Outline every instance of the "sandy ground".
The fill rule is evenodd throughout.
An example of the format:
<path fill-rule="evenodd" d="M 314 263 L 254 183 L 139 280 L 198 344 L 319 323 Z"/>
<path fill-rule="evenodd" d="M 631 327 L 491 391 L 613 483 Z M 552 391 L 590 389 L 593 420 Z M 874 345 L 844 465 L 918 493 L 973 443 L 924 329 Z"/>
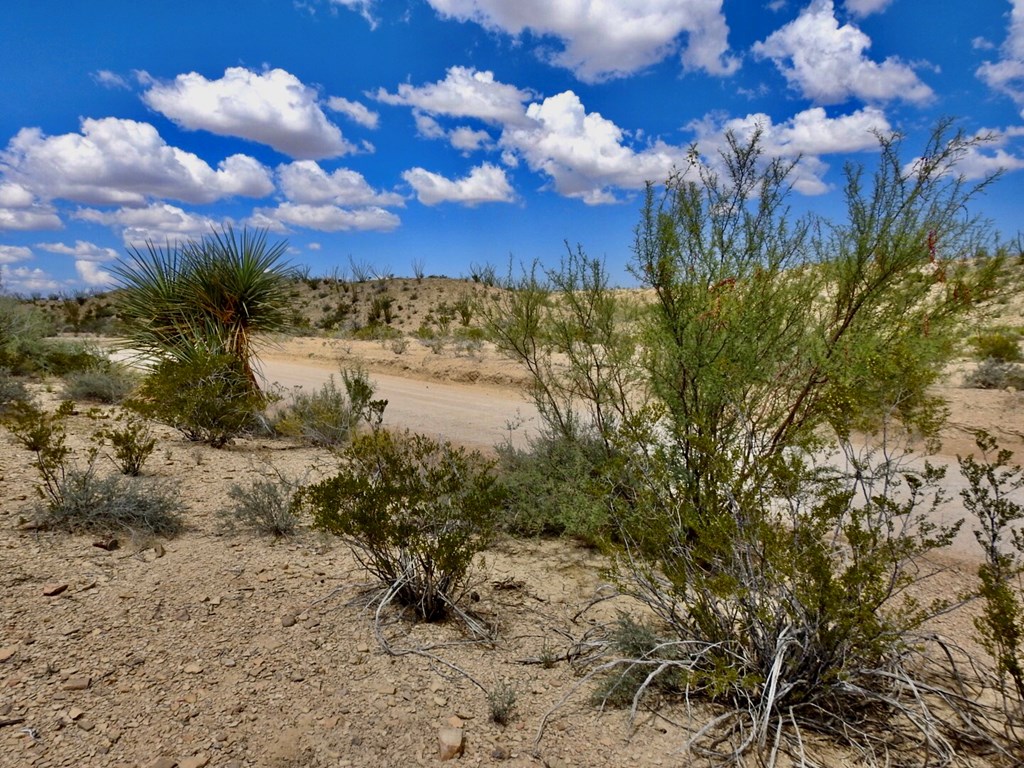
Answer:
<path fill-rule="evenodd" d="M 438 730 L 455 725 L 466 735 L 462 764 L 564 767 L 697 765 L 680 752 L 690 714 L 700 723 L 707 713 L 674 707 L 631 723 L 626 712 L 595 710 L 580 666 L 565 659 L 591 650 L 591 641 L 627 602 L 614 598 L 582 612 L 595 598 L 608 594 L 607 560 L 568 542 L 504 541 L 482 557 L 477 569 L 475 612 L 499 631 L 494 644 L 473 643 L 454 626 L 414 625 L 389 616 L 381 628 L 392 652 L 383 648 L 365 604 L 365 577 L 341 544 L 309 532 L 285 542 L 222 531 L 217 513 L 229 507 L 228 487 L 268 473 L 270 465 L 292 476 L 315 477 L 330 470 L 330 455 L 282 441 L 241 441 L 223 451 L 190 444 L 168 428 L 158 428 L 160 447 L 147 466 L 144 482 L 173 484 L 186 509 L 189 531 L 170 541 L 125 540 L 111 553 L 94 546 L 94 538 L 26 530 L 21 525 L 32 509 L 35 478 L 28 453 L 0 434 L 0 723 L 0 766 L 180 766 L 389 766 L 438 765 Z M 512 438 L 521 441 L 537 421 L 517 389 L 520 376 L 487 346 L 470 354 L 435 354 L 414 344 L 400 354 L 375 342 L 352 343 L 310 337 L 264 350 L 264 373 L 283 386 L 316 386 L 341 367 L 363 364 L 389 402 L 385 421 L 486 450 L 507 435 L 507 421 L 522 421 Z M 954 377 L 949 387 L 952 425 L 941 457 L 948 461 L 971 446 L 971 429 L 988 427 L 1016 450 L 1024 433 L 1018 393 L 960 390 Z M 936 562 L 945 569 L 922 596 L 953 595 L 971 584 L 974 561 L 965 542 Z M 507 727 L 490 722 L 488 692 L 515 691 L 515 717 Z M 959 640 L 971 635 L 972 608 L 943 617 L 935 629 Z M 72 421 L 73 445 L 80 454 L 95 423 L 82 410 Z M 39 386 L 38 394 L 52 404 L 55 397 Z"/>

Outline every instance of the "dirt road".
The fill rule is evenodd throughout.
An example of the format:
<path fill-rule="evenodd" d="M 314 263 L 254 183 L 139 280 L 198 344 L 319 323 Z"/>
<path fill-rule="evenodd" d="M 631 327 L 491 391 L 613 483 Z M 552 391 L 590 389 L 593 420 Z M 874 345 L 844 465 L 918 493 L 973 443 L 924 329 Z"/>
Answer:
<path fill-rule="evenodd" d="M 515 390 L 486 385 L 469 385 L 452 382 L 429 381 L 375 372 L 371 372 L 370 377 L 376 388 L 376 397 L 388 399 L 384 423 L 398 427 L 402 427 L 469 447 L 487 451 L 509 438 L 518 446 L 524 445 L 527 434 L 537 429 L 537 411 Z M 324 361 L 299 362 L 265 353 L 261 366 L 264 377 L 287 388 L 302 387 L 310 391 L 319 388 L 333 374 L 337 377 L 338 364 Z M 519 428 L 509 431 L 509 424 L 520 424 Z"/>

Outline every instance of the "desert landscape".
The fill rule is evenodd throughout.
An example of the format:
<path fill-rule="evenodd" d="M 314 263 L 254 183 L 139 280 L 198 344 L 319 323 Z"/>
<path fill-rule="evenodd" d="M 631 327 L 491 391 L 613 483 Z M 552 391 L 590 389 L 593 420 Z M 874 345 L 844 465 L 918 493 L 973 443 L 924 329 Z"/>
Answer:
<path fill-rule="evenodd" d="M 457 624 L 417 624 L 395 612 L 376 615 L 368 603 L 369 579 L 340 541 L 302 525 L 297 535 L 279 539 L 223 527 L 231 485 L 277 475 L 312 481 L 331 472 L 337 461 L 330 452 L 282 438 L 238 438 L 222 449 L 188 441 L 170 427 L 154 425 L 158 445 L 143 471 L 144 482 L 169 485 L 185 507 L 185 531 L 174 538 L 122 537 L 114 545 L 91 536 L 39 530 L 32 524 L 38 476 L 28 453 L 5 430 L 0 446 L 3 503 L 0 507 L 0 766 L 144 766 L 155 768 L 437 765 L 448 749 L 462 764 L 571 767 L 698 765 L 701 760 L 683 751 L 689 733 L 715 716 L 703 705 L 653 698 L 636 712 L 596 706 L 588 672 L 608 656 L 602 642 L 619 612 L 637 612 L 638 606 L 616 593 L 607 556 L 571 540 L 500 538 L 473 565 L 473 614 L 495 631 L 493 641 L 472 640 Z M 404 343 L 322 335 L 266 338 L 259 347 L 261 376 L 284 390 L 317 388 L 343 368 L 363 367 L 387 402 L 385 425 L 410 429 L 488 453 L 503 439 L 522 444 L 540 425 L 523 393 L 524 375 L 487 342 L 436 349 L 409 335 L 417 316 L 445 299 L 435 291 L 473 290 L 470 281 L 438 281 L 399 330 Z M 1020 450 L 1024 433 L 1016 391 L 964 389 L 960 380 L 975 363 L 964 359 L 952 366 L 939 390 L 951 409 L 938 460 L 949 464 L 973 446 L 973 430 L 988 429 L 1009 449 Z M 940 572 L 921 587 L 920 598 L 958 594 L 973 584 L 980 557 L 967 529 L 934 563 Z M 972 602 L 936 620 L 934 630 L 983 655 L 971 638 L 978 604 Z M 115 407 L 77 404 L 68 422 L 69 446 L 82 456 L 97 419 Z M 29 387 L 46 409 L 57 408 L 60 387 L 44 379 Z M 822 741 L 816 754 L 839 766 L 849 756 Z M 949 516 L 962 516 L 953 479 Z M 111 340 L 92 336 L 90 344 L 111 348 Z M 492 717 L 504 703 L 507 718 Z"/>

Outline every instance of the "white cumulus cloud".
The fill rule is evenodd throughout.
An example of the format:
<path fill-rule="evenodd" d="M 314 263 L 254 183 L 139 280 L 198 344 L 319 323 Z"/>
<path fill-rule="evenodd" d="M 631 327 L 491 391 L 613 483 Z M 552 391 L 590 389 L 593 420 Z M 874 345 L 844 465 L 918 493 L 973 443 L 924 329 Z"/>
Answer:
<path fill-rule="evenodd" d="M 149 240 L 161 245 L 167 242 L 173 243 L 203 237 L 223 224 L 208 217 L 189 212 L 168 203 L 155 203 L 145 207 L 129 208 L 125 207 L 112 211 L 105 211 L 85 208 L 75 212 L 73 218 L 112 227 L 120 232 L 126 245 L 140 246 Z"/>
<path fill-rule="evenodd" d="M 12 268 L 5 266 L 2 269 L 3 284 L 6 290 L 12 293 L 25 295 L 35 293 L 56 291 L 62 288 L 61 284 L 41 268 L 20 267 Z"/>
<path fill-rule="evenodd" d="M 524 103 L 534 95 L 530 92 L 495 80 L 492 72 L 457 66 L 448 69 L 444 80 L 417 87 L 407 83 L 399 85 L 396 93 L 392 94 L 382 88 L 377 91 L 375 98 L 385 104 L 408 106 L 424 113 L 454 117 L 468 117 L 499 124 L 522 123 L 524 116 Z"/>
<path fill-rule="evenodd" d="M 795 19 L 752 47 L 755 56 L 771 59 L 790 84 L 806 97 L 819 104 L 835 104 L 854 98 L 869 102 L 900 100 L 916 103 L 928 102 L 933 96 L 932 90 L 919 79 L 911 67 L 894 56 L 877 63 L 867 57 L 866 52 L 871 44 L 871 39 L 853 24 L 840 25 L 835 15 L 833 0 L 812 0 L 805 10 Z"/>
<path fill-rule="evenodd" d="M 97 262 L 90 260 L 76 260 L 75 265 L 76 271 L 83 283 L 92 288 L 104 288 L 112 286 L 117 282 L 116 278 L 109 272 L 101 267 Z"/>
<path fill-rule="evenodd" d="M 844 5 L 849 12 L 859 17 L 863 17 L 883 11 L 891 4 L 892 0 L 845 0 Z"/>
<path fill-rule="evenodd" d="M 354 206 L 404 206 L 404 198 L 399 194 L 375 191 L 359 172 L 345 168 L 340 168 L 328 174 L 317 162 L 305 160 L 279 166 L 278 173 L 281 189 L 289 201 L 300 204 Z"/>
<path fill-rule="evenodd" d="M 486 28 L 516 36 L 528 31 L 538 37 L 553 37 L 561 43 L 561 49 L 544 55 L 552 64 L 569 69 L 584 82 L 594 82 L 632 74 L 679 52 L 683 65 L 689 69 L 700 69 L 715 75 L 732 74 L 740 64 L 729 54 L 728 29 L 722 10 L 722 0 L 646 0 L 642 2 L 610 2 L 606 0 L 515 0 L 427 0 L 442 17 L 478 23 Z M 686 34 L 686 44 L 679 39 Z"/>
<path fill-rule="evenodd" d="M 382 208 L 373 206 L 355 209 L 347 209 L 334 205 L 317 205 L 286 202 L 274 208 L 257 208 L 247 223 L 252 226 L 267 228 L 278 232 L 285 231 L 289 225 L 326 232 L 345 231 L 378 231 L 385 232 L 393 230 L 400 225 L 400 218 L 393 213 Z"/>
<path fill-rule="evenodd" d="M 51 253 L 72 256 L 79 260 L 88 261 L 110 261 L 118 258 L 118 253 L 113 249 L 99 246 L 86 241 L 76 240 L 75 244 L 71 246 L 61 243 L 37 243 L 36 247 Z"/>
<path fill-rule="evenodd" d="M 376 129 L 379 124 L 379 114 L 360 102 L 349 100 L 342 97 L 332 97 L 327 100 L 328 108 L 336 112 L 342 113 L 355 122 L 369 129 Z"/>
<path fill-rule="evenodd" d="M 454 202 L 472 206 L 487 202 L 512 202 L 516 197 L 503 169 L 490 163 L 485 163 L 472 169 L 468 176 L 460 179 L 450 180 L 443 176 L 418 167 L 405 171 L 402 176 L 415 190 L 419 201 L 425 205 L 431 206 L 446 202 Z"/>
<path fill-rule="evenodd" d="M 691 126 L 697 135 L 697 144 L 702 156 L 713 166 L 721 165 L 720 152 L 727 150 L 726 134 L 731 133 L 742 143 L 750 140 L 755 131 L 760 131 L 760 146 L 767 157 L 798 161 L 789 178 L 797 192 L 807 195 L 825 194 L 830 188 L 824 179 L 829 167 L 820 156 L 875 150 L 878 146 L 878 136 L 890 133 L 892 128 L 883 111 L 875 107 L 866 107 L 849 114 L 829 118 L 823 108 L 817 107 L 800 112 L 784 122 L 775 123 L 769 115 L 760 113 L 724 120 L 706 118 Z"/>
<path fill-rule="evenodd" d="M 47 137 L 38 128 L 26 128 L 19 131 L 0 155 L 0 162 L 6 165 L 5 174 L 23 188 L 44 199 L 60 198 L 91 204 L 143 205 L 150 197 L 169 198 L 191 203 L 206 203 L 232 196 L 263 197 L 274 190 L 268 169 L 252 158 L 244 155 L 233 155 L 220 162 L 215 170 L 198 156 L 166 144 L 153 126 L 148 123 L 112 118 L 82 120 L 80 132 Z"/>
<path fill-rule="evenodd" d="M 527 112 L 529 120 L 524 126 L 507 126 L 500 140 L 501 147 L 522 157 L 530 168 L 550 176 L 557 191 L 566 196 L 578 198 L 591 205 L 616 201 L 612 188 L 641 189 L 648 180 L 663 181 L 674 167 L 682 167 L 686 161 L 686 149 L 658 141 L 635 150 L 627 144 L 624 130 L 598 113 L 588 113 L 577 95 L 570 90 L 529 106 Z"/>
<path fill-rule="evenodd" d="M 213 81 L 196 72 L 178 75 L 172 82 L 156 82 L 142 95 L 146 104 L 186 129 L 207 131 L 220 135 L 239 137 L 270 146 L 282 153 L 298 159 L 321 159 L 356 152 L 356 146 L 345 140 L 339 128 L 329 121 L 321 108 L 318 93 L 287 71 L 277 68 L 259 74 L 241 66 L 225 69 L 224 76 Z"/>
<path fill-rule="evenodd" d="M 51 205 L 42 202 L 26 187 L 17 183 L 0 181 L 0 230 L 31 230 L 58 229 L 62 227 L 62 222 Z M 0 153 L 0 161 L 2 161 L 2 153 Z"/>
<path fill-rule="evenodd" d="M 1006 39 L 1000 47 L 1000 58 L 983 63 L 976 71 L 976 75 L 992 89 L 1011 98 L 1024 115 L 1024 0 L 1012 0 L 1012 6 Z"/>
<path fill-rule="evenodd" d="M 4 245 L 0 245 L 0 264 L 7 265 L 32 259 L 35 256 L 30 248 L 21 246 Z"/>

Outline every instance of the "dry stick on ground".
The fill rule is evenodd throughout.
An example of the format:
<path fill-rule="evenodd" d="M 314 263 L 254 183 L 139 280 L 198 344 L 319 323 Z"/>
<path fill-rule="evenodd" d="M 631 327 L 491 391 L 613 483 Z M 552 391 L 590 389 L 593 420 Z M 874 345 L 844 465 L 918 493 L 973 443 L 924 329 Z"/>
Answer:
<path fill-rule="evenodd" d="M 404 581 L 397 581 L 384 589 L 380 596 L 375 612 L 373 625 L 375 636 L 382 649 L 391 656 L 399 657 L 407 655 L 414 655 L 423 657 L 456 672 L 481 690 L 485 695 L 489 693 L 488 689 L 469 673 L 457 665 L 442 658 L 428 650 L 436 646 L 427 646 L 423 648 L 407 648 L 397 649 L 392 646 L 385 636 L 381 628 L 384 611 L 401 591 L 404 585 Z"/>

